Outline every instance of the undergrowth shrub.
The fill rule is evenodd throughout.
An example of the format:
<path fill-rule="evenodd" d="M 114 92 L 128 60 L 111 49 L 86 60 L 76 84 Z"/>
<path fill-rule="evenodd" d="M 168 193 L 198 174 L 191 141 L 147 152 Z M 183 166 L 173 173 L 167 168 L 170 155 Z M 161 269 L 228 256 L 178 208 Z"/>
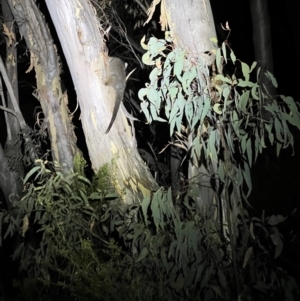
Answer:
<path fill-rule="evenodd" d="M 273 260 L 280 255 L 283 245 L 282 238 L 276 226 L 285 220 L 282 216 L 252 218 L 246 213 L 243 219 L 239 220 L 237 247 L 237 272 L 228 253 L 230 246 L 219 225 L 213 221 L 214 207 L 210 209 L 206 216 L 201 215 L 196 208 L 192 195 L 188 193 L 184 196 L 180 215 L 173 205 L 171 190 L 160 189 L 144 199 L 141 205 L 119 206 L 112 188 L 108 167 L 104 166 L 93 180 L 88 180 L 84 175 L 84 162 L 77 158 L 78 162 L 74 174 L 64 177 L 40 160 L 26 178 L 26 193 L 21 201 L 15 204 L 15 215 L 3 218 L 7 225 L 6 236 L 20 232 L 23 237 L 13 256 L 19 263 L 25 277 L 15 284 L 21 290 L 25 299 L 30 300 L 35 293 L 42 301 L 51 296 L 59 296 L 64 299 L 82 300 L 232 300 L 238 292 L 240 300 L 294 300 L 298 292 L 296 283 Z"/>

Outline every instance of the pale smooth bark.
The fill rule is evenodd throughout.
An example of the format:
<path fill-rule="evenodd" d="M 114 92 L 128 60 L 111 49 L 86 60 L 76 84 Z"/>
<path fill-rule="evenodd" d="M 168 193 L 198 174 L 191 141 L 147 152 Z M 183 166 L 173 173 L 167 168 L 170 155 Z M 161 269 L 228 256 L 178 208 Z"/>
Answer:
<path fill-rule="evenodd" d="M 175 45 L 184 48 L 190 55 L 207 60 L 207 64 L 211 64 L 214 59 L 213 55 L 209 56 L 204 53 L 213 49 L 213 45 L 210 39 L 216 37 L 216 31 L 213 18 L 210 2 L 209 0 L 187 0 L 183 1 L 165 0 L 166 5 L 167 17 L 170 28 L 174 35 L 175 41 Z"/>
<path fill-rule="evenodd" d="M 191 58 L 200 58 L 208 65 L 210 65 L 214 59 L 213 55 L 206 54 L 214 48 L 210 39 L 216 36 L 216 32 L 209 0 L 198 1 L 190 0 L 183 1 L 165 0 L 168 23 L 174 37 L 176 47 L 179 47 L 183 49 L 189 54 Z M 213 166 L 208 169 L 204 166 L 203 162 L 189 162 L 189 179 L 193 179 L 193 183 L 198 186 L 199 195 L 195 196 L 198 208 L 203 212 L 207 211 L 213 203 L 214 192 L 211 186 L 211 175 L 214 174 Z M 193 130 L 188 139 L 188 146 L 191 147 L 194 134 Z M 208 78 L 209 74 L 204 75 Z"/>
<path fill-rule="evenodd" d="M 77 98 L 81 111 L 81 119 L 88 149 L 93 168 L 96 172 L 106 163 L 114 162 L 112 166 L 112 172 L 115 179 L 114 183 L 117 191 L 121 196 L 124 188 L 126 188 L 124 201 L 128 204 L 141 200 L 143 196 L 149 194 L 151 190 L 157 189 L 157 185 L 138 153 L 134 133 L 134 128 L 129 126 L 126 117 L 126 110 L 122 104 L 112 129 L 108 134 L 104 134 L 111 118 L 114 105 L 114 90 L 105 84 L 108 68 L 108 59 L 106 46 L 104 42 L 104 32 L 89 1 L 83 0 L 45 0 L 56 30 L 70 71 L 77 94 Z"/>
<path fill-rule="evenodd" d="M 225 187 L 220 196 L 219 189 L 220 185 L 217 176 L 217 164 L 209 159 L 205 162 L 194 159 L 189 161 L 189 168 L 188 175 L 192 189 L 191 191 L 198 191 L 193 197 L 200 212 L 215 222 L 216 224 L 221 223 L 224 236 L 228 239 L 227 251 L 229 258 L 233 258 L 234 263 L 236 263 L 235 247 L 237 238 L 238 226 L 239 221 L 237 219 L 238 214 L 242 215 L 242 206 L 240 206 L 241 200 L 239 192 L 235 190 L 233 194 L 229 197 Z M 168 23 L 173 36 L 175 37 L 175 46 L 183 49 L 189 54 L 191 59 L 197 59 L 202 58 L 202 60 L 208 67 L 213 61 L 215 56 L 206 54 L 214 48 L 210 38 L 216 37 L 216 32 L 209 0 L 188 0 L 184 1 L 178 0 L 165 0 L 167 17 Z M 192 148 L 192 142 L 198 130 L 192 129 L 188 137 L 188 147 Z M 208 69 L 203 68 L 203 72 L 208 72 L 204 75 L 205 79 L 210 77 Z M 237 277 L 237 269 L 236 272 L 237 288 L 239 284 Z"/>

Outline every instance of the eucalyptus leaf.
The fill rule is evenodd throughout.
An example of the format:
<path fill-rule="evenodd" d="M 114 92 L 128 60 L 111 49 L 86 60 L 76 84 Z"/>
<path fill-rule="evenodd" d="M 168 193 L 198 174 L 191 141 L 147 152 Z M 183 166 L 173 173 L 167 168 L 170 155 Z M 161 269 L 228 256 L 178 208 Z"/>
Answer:
<path fill-rule="evenodd" d="M 220 48 L 218 48 L 216 54 L 216 65 L 218 69 L 219 73 L 221 69 L 222 71 L 222 57 Z"/>
<path fill-rule="evenodd" d="M 146 118 L 149 124 L 150 123 L 152 122 L 152 118 L 150 116 L 148 108 L 149 104 L 150 103 L 144 102 L 141 103 L 141 108 L 146 117 Z"/>
<path fill-rule="evenodd" d="M 242 72 L 246 83 L 247 82 L 248 82 L 250 78 L 250 69 L 248 65 L 243 62 L 241 62 Z"/>
<path fill-rule="evenodd" d="M 258 62 L 254 61 L 251 66 L 249 73 L 250 73 L 254 70 L 257 65 L 257 63 Z"/>
<path fill-rule="evenodd" d="M 26 175 L 23 181 L 24 184 L 27 183 L 28 179 L 37 171 L 41 169 L 40 166 L 36 166 L 30 170 Z"/>
<path fill-rule="evenodd" d="M 270 235 L 271 238 L 273 243 L 276 247 L 275 252 L 274 259 L 278 258 L 282 252 L 283 248 L 283 243 L 281 238 L 279 234 L 274 234 Z"/>
<path fill-rule="evenodd" d="M 252 255 L 253 251 L 253 247 L 249 247 L 246 252 L 245 255 L 243 263 L 243 270 L 247 265 L 249 260 Z"/>
<path fill-rule="evenodd" d="M 202 124 L 204 120 L 207 115 L 208 112 L 210 108 L 210 101 L 209 103 L 208 99 L 204 102 L 204 106 L 202 112 L 198 112 L 200 113 L 199 115 L 201 114 L 200 124 Z"/>
<path fill-rule="evenodd" d="M 230 78 L 226 77 L 222 74 L 218 74 L 215 76 L 215 80 L 218 81 L 225 82 L 231 85 L 232 84 L 232 80 Z"/>
<path fill-rule="evenodd" d="M 237 86 L 240 87 L 251 87 L 249 88 L 253 87 L 254 84 L 251 82 L 247 80 L 239 80 Z"/>
<path fill-rule="evenodd" d="M 181 56 L 178 56 L 174 65 L 174 75 L 181 81 L 182 78 L 182 74 L 183 70 L 184 62 L 185 59 L 183 55 L 179 55 Z"/>
<path fill-rule="evenodd" d="M 241 110 L 245 111 L 247 107 L 250 94 L 250 92 L 251 91 L 247 90 L 241 95 L 240 99 L 239 106 Z"/>
<path fill-rule="evenodd" d="M 232 62 L 234 65 L 236 61 L 236 57 L 233 51 L 230 52 L 230 57 L 232 61 Z"/>
<path fill-rule="evenodd" d="M 265 71 L 266 76 L 269 78 L 275 88 L 278 88 L 278 84 L 276 79 L 271 72 L 267 71 Z"/>
<path fill-rule="evenodd" d="M 269 217 L 268 222 L 269 225 L 274 226 L 275 226 L 282 222 L 286 220 L 286 217 L 285 217 L 281 215 L 276 215 L 278 216 L 272 215 L 273 216 Z"/>
<path fill-rule="evenodd" d="M 249 164 L 250 168 L 252 165 L 252 158 L 253 160 L 252 155 L 253 157 L 252 152 L 252 143 L 250 138 L 248 139 L 247 140 L 247 157 Z"/>

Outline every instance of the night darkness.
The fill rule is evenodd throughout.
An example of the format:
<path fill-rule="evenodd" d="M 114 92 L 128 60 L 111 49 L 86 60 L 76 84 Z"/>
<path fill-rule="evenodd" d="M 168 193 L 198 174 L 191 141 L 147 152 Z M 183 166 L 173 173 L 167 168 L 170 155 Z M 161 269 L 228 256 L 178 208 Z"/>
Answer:
<path fill-rule="evenodd" d="M 300 132 L 294 130 L 295 150 L 293 157 L 291 148 L 283 151 L 278 159 L 271 148 L 264 154 L 260 156 L 252 171 L 253 190 L 250 196 L 249 202 L 253 206 L 252 214 L 260 217 L 264 209 L 267 215 L 278 214 L 288 216 L 294 208 L 300 209 L 300 175 L 299 171 L 300 161 Z M 295 73 L 299 70 L 300 50 L 297 44 L 300 36 L 300 27 L 298 21 L 300 15 L 299 0 L 269 0 L 269 10 L 271 21 L 273 55 L 275 74 L 279 86 L 278 93 L 291 96 L 299 103 L 298 89 L 299 80 Z M 210 0 L 217 29 L 218 40 L 226 39 L 227 31 L 223 37 L 220 23 L 224 24 L 228 21 L 231 31 L 229 39 L 229 44 L 239 59 L 250 65 L 255 59 L 252 38 L 252 25 L 249 2 L 244 0 Z M 19 70 L 19 76 L 22 82 L 20 89 L 20 96 L 21 109 L 28 124 L 32 126 L 34 121 L 32 112 L 38 103 L 31 95 L 33 89 L 28 87 L 27 83 L 34 83 L 34 76 L 33 71 L 24 79 L 24 70 Z M 285 267 L 299 281 L 300 261 L 298 254 L 300 247 L 300 240 L 297 249 L 284 250 L 286 256 L 294 263 L 294 267 Z M 300 220 L 298 212 L 282 230 L 285 235 L 293 229 L 296 233 L 300 234 Z M 72 84 L 67 84 L 70 80 L 68 71 L 64 70 L 62 77 L 67 86 L 69 96 L 76 98 Z M 3 146 L 6 137 L 1 133 L 4 126 L 3 112 L 0 112 L 0 141 Z M 77 129 L 78 140 L 84 139 L 81 129 Z M 65 66 L 63 57 L 61 53 L 63 65 Z M 87 152 L 83 143 L 83 151 Z M 80 127 L 80 122 L 75 126 Z"/>
<path fill-rule="evenodd" d="M 300 133 L 294 130 L 295 146 L 295 153 L 292 157 L 292 150 L 287 148 L 278 159 L 272 158 L 260 158 L 254 169 L 253 174 L 254 189 L 250 199 L 255 209 L 261 210 L 266 209 L 269 214 L 286 214 L 294 208 L 299 206 L 300 191 L 299 187 L 300 180 L 300 176 L 297 168 L 300 162 Z M 300 5 L 296 6 L 296 1 L 274 1 L 269 1 L 269 10 L 271 22 L 273 54 L 275 76 L 279 84 L 278 93 L 292 96 L 296 101 L 300 101 L 296 90 L 298 80 L 295 75 L 295 71 L 299 65 L 299 48 L 293 42 L 293 36 L 300 33 L 299 27 L 294 20 L 289 19 L 290 15 L 287 7 L 290 3 L 294 8 L 293 13 L 295 18 Z M 251 18 L 248 1 L 218 1 L 212 0 L 211 3 L 216 26 L 220 23 L 224 24 L 228 20 L 231 30 L 229 41 L 231 46 L 238 58 L 247 63 L 250 64 L 255 60 L 252 39 L 252 29 Z"/>
<path fill-rule="evenodd" d="M 295 148 L 293 156 L 291 148 L 284 150 L 281 154 L 279 158 L 277 158 L 273 149 L 266 149 L 267 155 L 263 154 L 259 157 L 252 171 L 253 190 L 249 199 L 250 203 L 253 207 L 253 214 L 260 217 L 264 209 L 267 215 L 278 214 L 288 216 L 294 208 L 300 209 L 300 176 L 299 172 L 300 160 L 300 134 L 297 130 L 293 131 L 295 142 Z M 300 53 L 299 46 L 300 27 L 296 20 L 300 17 L 299 1 L 295 0 L 286 1 L 272 0 L 268 1 L 271 24 L 274 68 L 274 73 L 279 85 L 278 90 L 279 94 L 289 95 L 293 97 L 295 101 L 299 102 L 299 92 L 296 90 L 299 85 L 296 73 L 299 68 Z M 220 23 L 224 24 L 228 20 L 231 31 L 229 42 L 237 57 L 249 64 L 255 60 L 252 39 L 252 24 L 250 11 L 248 1 L 223 1 L 211 0 L 212 8 L 216 26 Z M 299 259 L 300 241 L 297 246 L 285 248 L 284 255 L 290 259 L 295 264 L 290 270 L 294 277 L 299 281 L 300 261 Z M 297 215 L 291 218 L 285 229 L 281 229 L 285 235 L 293 229 L 299 236 L 300 230 L 300 217 L 298 211 Z"/>

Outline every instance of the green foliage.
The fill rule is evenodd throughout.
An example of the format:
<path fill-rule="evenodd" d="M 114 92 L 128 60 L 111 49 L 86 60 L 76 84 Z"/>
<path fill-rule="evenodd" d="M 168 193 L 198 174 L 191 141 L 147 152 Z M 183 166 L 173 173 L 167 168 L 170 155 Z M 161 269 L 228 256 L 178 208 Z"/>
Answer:
<path fill-rule="evenodd" d="M 173 204 L 171 190 L 158 189 L 151 197 L 145 198 L 140 206 L 132 205 L 121 208 L 109 200 L 93 182 L 76 173 L 65 178 L 38 160 L 37 165 L 26 177 L 27 191 L 21 202 L 15 205 L 19 219 L 5 218 L 8 223 L 6 236 L 22 230 L 24 240 L 14 254 L 14 258 L 20 260 L 20 268 L 26 272 L 27 277 L 16 284 L 25 299 L 30 300 L 36 286 L 38 295 L 59 296 L 67 299 L 70 294 L 74 300 L 162 300 L 233 300 L 236 292 L 232 262 L 227 256 L 228 240 L 222 235 L 221 227 L 212 220 L 213 207 L 207 216 L 201 215 L 195 205 L 193 198 L 194 189 L 190 189 L 183 202 L 182 215 L 179 215 Z M 295 283 L 284 271 L 274 265 L 272 258 L 277 258 L 283 249 L 282 237 L 275 226 L 285 220 L 283 216 L 273 216 L 266 219 L 263 215 L 262 219 L 245 217 L 243 227 L 237 229 L 243 238 L 237 245 L 239 275 L 242 288 L 239 293 L 242 300 L 261 300 L 267 294 L 273 300 L 291 298 L 298 293 Z M 103 203 L 94 208 L 89 204 L 95 200 Z M 99 175 L 103 175 L 107 171 L 106 166 Z M 29 179 L 36 179 L 29 185 Z"/>
<path fill-rule="evenodd" d="M 116 257 L 119 252 L 112 240 L 105 241 L 101 235 L 101 231 L 93 230 L 99 219 L 99 212 L 89 204 L 97 201 L 99 209 L 101 202 L 104 206 L 105 194 L 96 188 L 95 184 L 90 182 L 86 177 L 77 173 L 65 177 L 59 172 L 54 172 L 49 164 L 50 168 L 41 160 L 36 160 L 37 165 L 27 175 L 24 180 L 27 190 L 21 201 L 14 204 L 16 212 L 16 220 L 8 216 L 4 219 L 8 224 L 4 237 L 11 236 L 20 231 L 25 240 L 18 245 L 13 255 L 14 259 L 20 259 L 20 269 L 26 271 L 30 277 L 37 279 L 47 285 L 54 284 L 63 287 L 69 287 L 72 294 L 87 293 L 82 289 L 86 280 L 91 286 L 88 290 L 93 294 L 110 288 L 106 280 L 110 272 L 110 258 Z M 78 160 L 75 166 L 82 173 L 84 162 Z M 94 253 L 93 249 L 98 250 L 103 259 L 99 258 Z M 97 245 L 93 245 L 92 241 L 96 238 Z M 34 177 L 34 182 L 28 182 Z M 105 257 L 105 263 L 102 262 Z"/>
<path fill-rule="evenodd" d="M 46 132 L 39 132 L 30 128 L 31 127 L 27 126 L 22 129 L 22 131 L 11 140 L 7 140 L 5 146 L 5 155 L 8 161 L 9 167 L 12 171 L 19 172 L 23 170 L 24 166 L 26 167 L 32 164 L 34 158 L 41 157 L 42 155 L 43 144 L 47 144 L 46 137 Z M 21 152 L 23 148 L 23 153 Z"/>
<path fill-rule="evenodd" d="M 101 191 L 104 195 L 112 197 L 117 197 L 117 196 L 114 192 L 114 188 L 113 184 L 114 180 L 114 175 L 112 171 L 113 170 L 115 169 L 114 164 L 114 163 L 110 164 L 105 164 L 99 169 L 97 173 L 93 179 L 92 187 L 93 187 L 99 191 Z"/>
<path fill-rule="evenodd" d="M 220 181 L 228 188 L 230 184 L 240 189 L 244 184 L 248 189 L 247 195 L 249 195 L 252 187 L 250 173 L 250 168 L 257 157 L 268 144 L 276 145 L 278 156 L 281 149 L 293 144 L 293 137 L 287 124 L 295 126 L 300 130 L 300 114 L 297 105 L 292 98 L 280 95 L 272 100 L 265 86 L 261 87 L 259 83 L 251 80 L 253 74 L 256 69 L 256 62 L 249 66 L 243 62 L 237 60 L 233 52 L 225 42 L 222 47 L 213 51 L 216 56 L 215 66 L 218 72 L 210 72 L 206 62 L 200 58 L 192 57 L 180 48 L 175 48 L 169 32 L 167 32 L 165 40 L 151 37 L 147 45 L 143 44 L 147 51 L 143 57 L 143 62 L 154 67 L 149 77 L 150 81 L 138 94 L 142 102 L 141 107 L 149 123 L 153 121 L 168 121 L 170 125 L 170 137 L 176 131 L 180 132 L 187 138 L 181 143 L 187 145 L 188 136 L 192 133 L 192 143 L 189 147 L 193 162 L 200 162 L 206 159 L 217 165 L 217 175 Z M 240 71 L 230 75 L 222 74 L 227 64 Z M 277 88 L 277 83 L 271 72 L 263 72 L 273 85 Z M 263 118 L 263 111 L 269 112 L 268 121 Z M 262 72 L 258 67 L 257 72 L 257 80 Z"/>
<path fill-rule="evenodd" d="M 273 271 L 272 258 L 280 255 L 283 245 L 281 237 L 276 227 L 271 227 L 263 221 L 254 223 L 248 215 L 243 204 L 252 189 L 250 169 L 257 157 L 268 144 L 276 145 L 278 156 L 281 149 L 293 144 L 293 137 L 287 124 L 300 128 L 299 110 L 292 98 L 281 95 L 272 98 L 265 87 L 252 80 L 256 62 L 250 66 L 236 59 L 235 55 L 225 42 L 220 49 L 213 51 L 217 59 L 211 70 L 201 58 L 192 57 L 181 49 L 173 47 L 171 34 L 167 32 L 165 40 L 152 37 L 144 47 L 147 51 L 143 57 L 143 62 L 154 67 L 149 77 L 150 81 L 138 94 L 142 102 L 141 107 L 149 123 L 154 120 L 170 123 L 170 136 L 174 135 L 175 131 L 179 132 L 182 140 L 180 144 L 189 149 L 191 160 L 194 164 L 212 166 L 210 177 L 215 184 L 216 199 L 220 200 L 220 211 L 225 212 L 219 226 L 213 218 L 213 211 L 208 218 L 210 224 L 209 231 L 202 236 L 208 238 L 211 227 L 218 238 L 216 261 L 224 263 L 226 256 L 234 260 L 227 265 L 231 271 L 224 271 L 226 281 L 214 274 L 211 279 L 220 279 L 220 283 L 210 284 L 219 297 L 224 289 L 227 293 L 235 292 L 231 282 L 235 282 L 236 295 L 244 294 L 256 298 L 253 289 L 258 289 L 272 296 L 275 286 L 278 293 L 282 292 L 282 299 L 289 298 L 288 294 L 292 291 L 291 287 L 283 285 L 284 281 L 279 274 Z M 164 211 L 161 204 L 165 204 L 164 198 L 160 197 L 157 207 L 151 208 L 154 225 L 157 231 L 167 221 L 161 215 Z M 179 223 L 179 231 L 171 241 L 182 248 L 182 243 L 189 240 L 186 236 L 176 244 L 175 240 L 185 232 L 183 226 Z M 200 194 L 198 187 L 190 183 L 191 199 L 195 200 Z M 238 71 L 231 75 L 223 75 L 226 64 Z M 203 262 L 188 263 L 181 259 L 185 266 L 203 268 Z M 154 206 L 155 202 L 155 194 L 152 201 L 147 200 L 142 206 L 144 214 L 148 211 L 148 203 Z M 273 75 L 266 71 L 265 75 L 276 88 L 277 83 Z M 146 257 L 150 251 L 143 249 L 141 254 Z M 253 231 L 258 231 L 263 237 L 258 238 Z M 255 261 L 247 262 L 253 255 L 255 251 Z M 197 280 L 197 274 L 193 273 L 190 279 Z M 205 247 L 214 252 L 214 248 L 210 248 L 205 241 Z M 257 80 L 262 71 L 257 68 Z M 220 271 L 216 264 L 212 271 Z M 233 293 L 224 298 L 235 298 Z M 289 278 L 294 290 L 296 284 Z M 187 252 L 187 258 L 191 259 L 191 253 Z M 267 284 L 265 280 L 270 278 L 273 280 Z M 269 112 L 266 120 L 264 112 Z M 189 227 L 187 233 L 193 233 Z M 181 287 L 190 291 L 190 287 Z M 174 254 L 181 254 L 181 249 Z M 206 266 L 211 267 L 211 260 Z M 240 282 L 244 287 L 238 288 Z M 271 254 L 273 249 L 275 249 L 275 254 Z M 179 272 L 175 269 L 177 278 Z M 288 293 L 284 296 L 285 288 Z M 199 285 L 203 289 L 203 282 Z M 227 291 L 227 287 L 233 288 Z M 183 278 L 187 279 L 185 273 Z M 264 269 L 259 268 L 263 265 Z"/>
<path fill-rule="evenodd" d="M 180 218 L 172 204 L 171 191 L 160 189 L 155 193 L 151 199 L 146 198 L 141 205 L 142 213 L 140 218 L 145 223 L 143 228 L 139 222 L 132 225 L 122 232 L 122 236 L 132 240 L 132 244 L 138 249 L 136 263 L 141 270 L 150 267 L 158 273 L 164 284 L 164 294 L 175 300 L 216 300 L 233 300 L 237 292 L 234 280 L 234 270 L 231 262 L 227 256 L 228 241 L 222 234 L 221 227 L 216 225 L 212 218 L 200 214 L 190 196 L 186 196 L 183 202 L 185 219 Z M 282 216 L 274 216 L 260 219 L 245 217 L 243 226 L 239 230 L 241 240 L 237 245 L 239 278 L 242 285 L 239 295 L 244 300 L 261 300 L 265 294 L 271 296 L 270 300 L 278 300 L 278 295 L 283 300 L 293 300 L 292 296 L 298 293 L 297 286 L 293 279 L 275 265 L 272 258 L 277 258 L 282 250 L 283 244 L 281 236 L 276 225 L 284 220 Z"/>
<path fill-rule="evenodd" d="M 251 191 L 250 167 L 267 143 L 276 144 L 278 149 L 294 144 L 287 123 L 299 126 L 299 111 L 291 98 L 280 96 L 281 101 L 264 102 L 269 95 L 250 79 L 256 64 L 250 67 L 236 59 L 234 53 L 224 44 L 216 53 L 217 74 L 211 74 L 207 66 L 199 59 L 190 59 L 181 49 L 174 49 L 169 35 L 166 40 L 150 39 L 143 61 L 155 67 L 150 75 L 150 84 L 139 92 L 143 111 L 150 122 L 154 120 L 165 121 L 160 115 L 162 110 L 170 125 L 170 136 L 176 130 L 192 137 L 191 155 L 196 161 L 209 160 L 217 166 L 214 176 L 221 184 L 218 198 L 229 206 L 221 209 L 230 211 L 225 222 L 214 219 L 217 206 L 211 205 L 204 214 L 200 213 L 195 201 L 199 196 L 199 187 L 191 182 L 181 204 L 180 213 L 173 203 L 171 189 L 160 189 L 144 199 L 141 204 L 126 206 L 115 201 L 117 195 L 113 189 L 114 165 L 104 165 L 91 181 L 84 176 L 85 163 L 80 156 L 75 158 L 74 173 L 66 177 L 41 160 L 36 161 L 36 166 L 25 176 L 25 194 L 21 201 L 15 204 L 15 214 L 2 218 L 7 224 L 5 236 L 12 235 L 20 231 L 24 239 L 14 253 L 14 258 L 20 260 L 20 268 L 26 272 L 30 286 L 43 284 L 43 288 L 60 296 L 62 292 L 76 300 L 186 300 L 264 300 L 296 300 L 299 291 L 294 280 L 274 263 L 283 250 L 283 239 L 277 227 L 285 218 L 281 216 L 251 218 L 242 206 L 243 193 L 239 194 L 245 183 Z M 241 75 L 224 76 L 221 71 L 230 59 L 232 64 L 240 66 Z M 269 120 L 263 120 L 262 107 L 272 116 Z M 266 73 L 275 86 L 276 82 L 270 73 Z M 226 223 L 236 221 L 232 230 Z"/>
<path fill-rule="evenodd" d="M 81 155 L 78 153 L 76 153 L 74 157 L 73 164 L 74 172 L 80 174 L 78 175 L 84 176 L 85 174 L 85 169 L 87 166 L 86 162 L 82 155 Z"/>

